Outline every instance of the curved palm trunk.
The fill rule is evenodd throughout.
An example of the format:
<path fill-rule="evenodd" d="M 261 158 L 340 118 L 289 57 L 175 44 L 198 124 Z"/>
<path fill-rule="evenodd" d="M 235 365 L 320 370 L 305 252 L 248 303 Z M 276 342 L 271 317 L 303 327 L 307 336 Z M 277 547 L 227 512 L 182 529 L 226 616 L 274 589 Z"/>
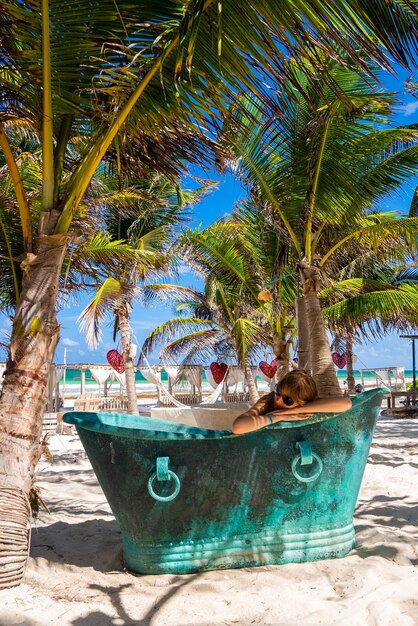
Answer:
<path fill-rule="evenodd" d="M 305 298 L 301 296 L 296 298 L 295 304 L 296 306 L 296 311 L 298 335 L 298 367 L 308 372 L 311 372 L 309 348 L 309 329 L 306 314 Z"/>
<path fill-rule="evenodd" d="M 319 397 L 336 396 L 341 396 L 342 392 L 337 377 L 332 359 L 330 347 L 326 333 L 325 326 L 317 294 L 318 293 L 314 292 L 305 296 L 306 313 L 309 330 L 309 340 L 312 375 L 317 385 Z"/>
<path fill-rule="evenodd" d="M 125 369 L 126 388 L 128 401 L 128 413 L 138 415 L 138 408 L 135 381 L 135 368 L 132 356 L 131 329 L 130 329 L 128 305 L 125 305 L 117 309 L 117 314 L 119 318 L 119 324 Z"/>
<path fill-rule="evenodd" d="M 253 405 L 257 402 L 259 398 L 259 394 L 256 385 L 251 366 L 246 365 L 243 367 L 245 383 L 248 388 L 249 392 L 249 400 Z"/>
<path fill-rule="evenodd" d="M 305 259 L 299 265 L 299 269 L 305 302 L 306 318 L 309 335 L 309 350 L 312 375 L 317 385 L 319 397 L 336 396 L 343 396 L 342 391 L 339 384 L 332 359 L 330 346 L 326 333 L 325 325 L 318 297 L 318 292 L 321 287 L 320 273 L 318 268 L 310 265 Z"/>
<path fill-rule="evenodd" d="M 347 389 L 349 394 L 355 394 L 355 381 L 353 365 L 353 342 L 351 336 L 348 336 L 345 338 L 346 342 L 346 355 L 347 363 L 346 361 L 347 375 Z"/>
<path fill-rule="evenodd" d="M 273 349 L 275 357 L 277 368 L 276 375 L 275 373 L 274 381 L 279 382 L 290 370 L 290 363 L 289 344 L 285 338 L 281 338 L 275 337 L 273 340 Z"/>
<path fill-rule="evenodd" d="M 29 516 L 29 497 L 36 465 L 41 453 L 40 439 L 45 401 L 45 392 L 48 374 L 59 337 L 59 326 L 56 319 L 56 303 L 59 275 L 67 244 L 67 237 L 59 235 L 41 237 L 38 255 L 28 254 L 22 264 L 24 275 L 22 290 L 14 318 L 7 369 L 4 374 L 3 388 L 0 398 L 0 589 L 20 584 L 23 576 L 29 550 L 28 524 Z"/>

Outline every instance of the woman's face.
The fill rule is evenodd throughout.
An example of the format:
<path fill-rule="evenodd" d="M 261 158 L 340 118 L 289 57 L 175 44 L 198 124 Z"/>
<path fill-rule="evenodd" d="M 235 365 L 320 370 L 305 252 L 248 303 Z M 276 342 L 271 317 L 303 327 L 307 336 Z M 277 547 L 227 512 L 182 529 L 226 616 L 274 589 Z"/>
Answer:
<path fill-rule="evenodd" d="M 285 393 L 278 393 L 277 386 L 274 392 L 274 408 L 277 410 L 294 408 L 301 405 L 298 402 L 294 401 L 292 397 Z"/>

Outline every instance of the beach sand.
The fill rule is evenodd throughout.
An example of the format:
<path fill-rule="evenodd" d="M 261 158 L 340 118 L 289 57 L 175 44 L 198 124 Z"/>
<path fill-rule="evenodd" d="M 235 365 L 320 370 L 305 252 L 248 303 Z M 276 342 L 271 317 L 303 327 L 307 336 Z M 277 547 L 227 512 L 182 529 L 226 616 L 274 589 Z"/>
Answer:
<path fill-rule="evenodd" d="M 40 462 L 38 480 L 50 513 L 43 512 L 33 526 L 31 554 L 24 583 L 19 587 L 0 592 L 0 625 L 115 626 L 132 624 L 157 626 L 274 625 L 403 626 L 418 624 L 418 548 L 416 523 L 418 519 L 418 420 L 395 420 L 382 417 L 378 423 L 355 514 L 356 546 L 346 558 L 308 563 L 214 571 L 191 575 L 136 575 L 123 570 L 120 533 L 78 438 L 71 436 L 52 436 L 51 447 L 55 456 L 52 464 L 46 461 Z"/>

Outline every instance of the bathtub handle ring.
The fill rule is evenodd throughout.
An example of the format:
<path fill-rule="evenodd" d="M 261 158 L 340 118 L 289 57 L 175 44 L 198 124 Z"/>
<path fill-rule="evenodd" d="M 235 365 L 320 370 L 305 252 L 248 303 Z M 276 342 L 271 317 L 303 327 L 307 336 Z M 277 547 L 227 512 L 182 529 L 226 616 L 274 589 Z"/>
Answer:
<path fill-rule="evenodd" d="M 156 500 L 162 502 L 166 502 L 174 500 L 177 496 L 180 490 L 180 480 L 176 473 L 169 469 L 168 470 L 169 457 L 158 457 L 156 463 L 156 470 L 150 477 L 148 481 L 148 493 Z M 175 487 L 173 493 L 167 496 L 162 496 L 156 493 L 153 488 L 153 483 L 156 477 L 160 482 L 174 479 Z"/>
<path fill-rule="evenodd" d="M 320 457 L 312 451 L 308 442 L 302 441 L 304 442 L 297 442 L 295 446 L 299 449 L 299 453 L 295 456 L 292 462 L 292 472 L 296 479 L 304 483 L 308 483 L 312 482 L 318 478 L 322 472 L 323 468 L 323 463 Z M 299 463 L 302 465 L 311 465 L 315 460 L 318 466 L 316 470 L 313 474 L 306 476 L 300 474 L 297 468 Z"/>

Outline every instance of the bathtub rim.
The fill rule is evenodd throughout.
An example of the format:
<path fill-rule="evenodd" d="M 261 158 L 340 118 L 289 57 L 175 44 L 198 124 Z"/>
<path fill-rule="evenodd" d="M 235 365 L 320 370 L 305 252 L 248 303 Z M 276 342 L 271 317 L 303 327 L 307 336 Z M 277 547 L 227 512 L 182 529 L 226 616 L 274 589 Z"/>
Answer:
<path fill-rule="evenodd" d="M 340 418 L 363 404 L 368 403 L 375 397 L 377 401 L 390 391 L 386 387 L 381 387 L 364 392 L 352 398 L 352 406 L 347 411 L 340 413 L 316 413 L 311 417 L 304 420 L 279 422 L 267 426 L 262 429 L 240 435 L 233 435 L 230 430 L 211 430 L 146 416 L 138 416 L 121 413 L 72 412 L 64 413 L 63 421 L 85 430 L 110 435 L 114 435 L 131 439 L 161 440 L 166 439 L 188 440 L 193 439 L 212 439 L 246 437 L 256 434 L 265 429 L 271 430 L 292 429 L 300 428 L 314 424 Z"/>

